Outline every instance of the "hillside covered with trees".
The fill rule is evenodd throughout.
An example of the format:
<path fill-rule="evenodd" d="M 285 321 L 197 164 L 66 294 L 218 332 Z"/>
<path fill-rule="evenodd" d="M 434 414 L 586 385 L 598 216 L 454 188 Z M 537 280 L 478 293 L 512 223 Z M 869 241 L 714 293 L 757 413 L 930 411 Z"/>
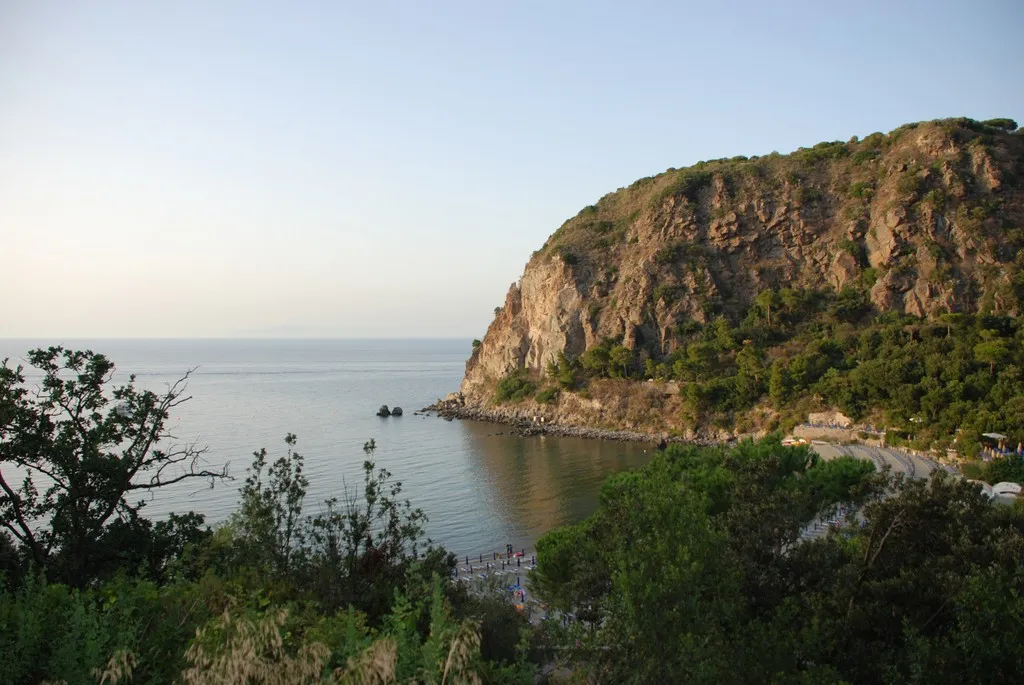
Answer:
<path fill-rule="evenodd" d="M 785 429 L 812 411 L 837 408 L 862 423 L 895 428 L 894 437 L 939 450 L 954 444 L 967 456 L 977 451 L 980 432 L 999 431 L 1021 442 L 1021 374 L 1024 346 L 1019 319 L 1024 306 L 1024 139 L 1013 120 L 950 119 L 906 125 L 889 133 L 820 144 L 790 154 L 716 160 L 642 179 L 605 197 L 566 222 L 532 258 L 469 360 L 461 389 L 466 405 L 479 409 L 525 401 L 522 414 L 558 422 L 684 434 Z M 666 393 L 602 379 L 671 380 L 681 385 Z"/>
<path fill-rule="evenodd" d="M 764 291 L 738 326 L 721 316 L 707 324 L 693 324 L 679 334 L 680 344 L 672 353 L 656 359 L 606 339 L 575 359 L 560 353 L 536 382 L 520 370 L 498 383 L 494 400 L 503 404 L 531 399 L 546 408 L 575 396 L 608 398 L 624 392 L 629 399 L 624 420 L 653 432 L 709 425 L 741 431 L 789 429 L 815 411 L 836 407 L 857 422 L 888 429 L 888 442 L 939 451 L 954 447 L 964 456 L 976 456 L 985 432 L 1006 433 L 1013 444 L 1024 439 L 1024 331 L 1017 316 L 945 315 L 931 322 L 894 314 L 870 315 L 867 303 L 855 293 L 783 291 Z M 674 382 L 679 394 L 666 396 L 660 383 L 650 384 L 645 392 L 632 392 L 628 384 L 649 380 Z"/>

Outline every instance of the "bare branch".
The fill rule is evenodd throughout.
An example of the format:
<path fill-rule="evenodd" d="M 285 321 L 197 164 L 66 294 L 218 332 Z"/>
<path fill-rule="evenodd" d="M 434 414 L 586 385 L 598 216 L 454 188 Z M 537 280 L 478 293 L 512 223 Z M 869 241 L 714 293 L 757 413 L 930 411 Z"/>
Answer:
<path fill-rule="evenodd" d="M 185 375 L 169 386 L 167 393 L 161 397 L 155 407 L 148 408 L 139 425 L 143 428 L 155 413 L 149 432 L 141 430 L 123 454 L 134 459 L 138 453 L 138 460 L 129 476 L 130 481 L 145 463 L 145 455 L 149 453 L 153 444 L 157 439 L 163 423 L 163 415 L 167 413 L 172 409 L 191 399 L 191 397 L 179 398 L 187 385 L 187 381 L 194 369 L 190 369 Z M 144 446 L 140 446 L 140 440 L 144 440 Z"/>
<path fill-rule="evenodd" d="M 197 448 L 195 441 L 177 450 L 173 449 L 167 452 L 152 452 L 153 456 L 141 462 L 140 466 L 142 470 L 154 464 L 163 462 L 161 469 L 169 465 L 182 462 L 189 458 L 199 457 L 207 452 L 208 448 Z"/>
<path fill-rule="evenodd" d="M 143 456 L 148 453 L 160 425 L 160 419 L 153 420 L 152 427 L 148 432 L 143 429 L 154 409 L 150 408 L 145 413 L 141 420 L 140 430 L 130 445 L 121 453 L 126 457 L 134 458 L 134 454 L 138 449 L 141 440 L 145 439 L 145 446 L 141 452 Z M 134 470 L 138 470 L 139 466 L 137 464 Z M 128 477 L 130 478 L 134 476 L 134 472 Z"/>
<path fill-rule="evenodd" d="M 29 469 L 37 471 L 48 477 L 66 489 L 68 486 L 67 482 L 55 474 L 52 470 L 46 469 L 40 466 L 35 462 L 31 462 L 22 457 L 15 454 L 8 457 L 10 461 L 16 465 Z"/>
<path fill-rule="evenodd" d="M 227 472 L 226 466 L 219 471 L 214 471 L 204 470 L 196 472 L 192 471 L 167 480 L 158 479 L 156 476 L 148 483 L 138 483 L 130 485 L 127 489 L 128 491 L 143 490 L 148 490 L 173 484 L 191 478 L 207 478 L 211 480 L 218 479 L 231 479 Z"/>

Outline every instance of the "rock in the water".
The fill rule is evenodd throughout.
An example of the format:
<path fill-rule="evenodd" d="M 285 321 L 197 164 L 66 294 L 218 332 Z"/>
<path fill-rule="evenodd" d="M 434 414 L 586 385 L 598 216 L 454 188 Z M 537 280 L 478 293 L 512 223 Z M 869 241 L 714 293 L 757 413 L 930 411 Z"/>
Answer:
<path fill-rule="evenodd" d="M 392 412 L 389 409 L 387 405 L 381 405 L 377 412 L 377 416 L 382 417 L 386 417 L 390 416 Z"/>
<path fill-rule="evenodd" d="M 443 401 L 443 403 L 452 404 L 463 406 L 465 405 L 465 398 L 461 392 L 452 392 L 447 395 Z M 438 404 L 442 404 L 442 400 L 438 400 Z"/>
<path fill-rule="evenodd" d="M 402 408 L 397 406 L 391 410 L 391 415 L 394 416 L 402 416 L 403 412 Z"/>

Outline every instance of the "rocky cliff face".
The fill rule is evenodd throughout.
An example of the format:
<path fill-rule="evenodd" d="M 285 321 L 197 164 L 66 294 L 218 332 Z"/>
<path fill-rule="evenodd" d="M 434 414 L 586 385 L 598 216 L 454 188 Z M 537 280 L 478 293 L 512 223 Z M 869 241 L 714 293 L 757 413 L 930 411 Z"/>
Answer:
<path fill-rule="evenodd" d="M 789 154 L 713 161 L 645 178 L 607 195 L 563 224 L 533 256 L 468 363 L 461 390 L 471 402 L 486 403 L 498 379 L 519 368 L 539 373 L 560 351 L 573 356 L 608 337 L 656 357 L 671 352 L 679 325 L 719 315 L 739 316 L 762 290 L 774 287 L 866 289 L 875 308 L 924 317 L 950 312 L 986 310 L 1019 314 L 1024 303 L 1019 274 L 1024 264 L 1024 136 L 1004 119 L 983 124 L 965 118 L 914 124 L 846 143 L 824 143 Z"/>

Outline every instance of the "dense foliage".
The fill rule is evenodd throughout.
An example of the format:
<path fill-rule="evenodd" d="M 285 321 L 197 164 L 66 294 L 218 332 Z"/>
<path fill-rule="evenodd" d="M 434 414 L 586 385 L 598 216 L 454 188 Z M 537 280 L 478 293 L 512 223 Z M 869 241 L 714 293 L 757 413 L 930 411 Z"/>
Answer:
<path fill-rule="evenodd" d="M 31 351 L 29 358 L 42 372 L 38 387 L 30 390 L 20 369 L 3 366 L 0 386 L 0 544 L 0 672 L 5 683 L 64 682 L 72 685 L 130 678 L 133 683 L 314 682 L 394 682 L 525 682 L 532 672 L 520 634 L 526 622 L 501 596 L 469 596 L 461 585 L 449 582 L 455 557 L 424 540 L 425 515 L 402 497 L 402 484 L 367 459 L 362 488 L 324 502 L 314 516 L 303 513 L 308 484 L 294 435 L 286 436 L 286 453 L 275 459 L 259 449 L 242 485 L 238 510 L 226 523 L 211 530 L 198 514 L 174 515 L 156 524 L 140 515 L 141 503 L 130 501 L 129 493 L 174 482 L 183 477 L 225 475 L 198 468 L 200 451 L 169 448 L 164 423 L 173 407 L 183 401 L 180 384 L 161 397 L 129 385 L 108 389 L 114 365 L 101 355 L 57 349 Z"/>
<path fill-rule="evenodd" d="M 1002 482 L 1012 482 L 1024 485 L 1024 460 L 1013 454 L 993 458 L 990 462 L 979 466 L 972 475 L 990 484 L 996 484 Z"/>
<path fill-rule="evenodd" d="M 536 384 L 530 379 L 528 374 L 524 372 L 516 372 L 510 374 L 499 381 L 496 389 L 495 400 L 498 403 L 520 401 L 533 395 L 536 390 Z"/>
<path fill-rule="evenodd" d="M 970 484 L 941 475 L 928 483 L 872 474 L 870 465 L 846 459 L 820 463 L 803 448 L 786 448 L 773 440 L 743 443 L 734 450 L 672 447 L 643 469 L 613 477 L 602 489 L 599 510 L 585 522 L 551 532 L 538 543 L 540 565 L 532 582 L 553 605 L 578 616 L 576 664 L 601 682 L 642 683 L 1000 683 L 1013 681 L 1024 668 L 1023 599 L 1024 510 L 991 504 Z M 841 503 L 860 508 L 863 518 L 838 532 L 809 542 L 798 542 L 803 527 Z"/>
<path fill-rule="evenodd" d="M 198 521 L 193 516 L 175 517 L 156 525 L 138 515 L 147 492 L 188 479 L 219 479 L 225 472 L 206 469 L 201 466 L 202 451 L 188 445 L 167 445 L 165 423 L 171 411 L 187 399 L 182 394 L 187 376 L 161 395 L 135 388 L 134 376 L 125 384 L 104 392 L 114 373 L 114 364 L 102 355 L 53 347 L 29 352 L 27 360 L 41 378 L 37 390 L 29 390 L 22 367 L 12 367 L 6 359 L 0 367 L 0 466 L 0 526 L 12 535 L 37 567 L 46 569 L 50 576 L 80 587 L 93 578 L 105 576 L 124 565 L 147 564 L 151 573 L 159 574 L 166 560 L 178 553 Z"/>
<path fill-rule="evenodd" d="M 548 367 L 546 378 L 560 388 L 579 388 L 592 378 L 653 379 L 679 381 L 690 424 L 715 423 L 742 426 L 745 414 L 756 407 L 772 407 L 781 419 L 769 428 L 790 426 L 806 418 L 807 412 L 835 406 L 854 419 L 890 428 L 890 441 L 906 440 L 923 449 L 955 445 L 962 454 L 976 454 L 982 433 L 995 431 L 1009 435 L 1011 444 L 1024 440 L 1024 328 L 1017 317 L 950 314 L 936 321 L 870 313 L 862 291 L 803 291 L 785 289 L 763 291 L 739 323 L 720 316 L 705 325 L 692 321 L 678 327 L 674 351 L 658 359 L 608 340 L 590 348 L 576 360 L 561 356 Z"/>

